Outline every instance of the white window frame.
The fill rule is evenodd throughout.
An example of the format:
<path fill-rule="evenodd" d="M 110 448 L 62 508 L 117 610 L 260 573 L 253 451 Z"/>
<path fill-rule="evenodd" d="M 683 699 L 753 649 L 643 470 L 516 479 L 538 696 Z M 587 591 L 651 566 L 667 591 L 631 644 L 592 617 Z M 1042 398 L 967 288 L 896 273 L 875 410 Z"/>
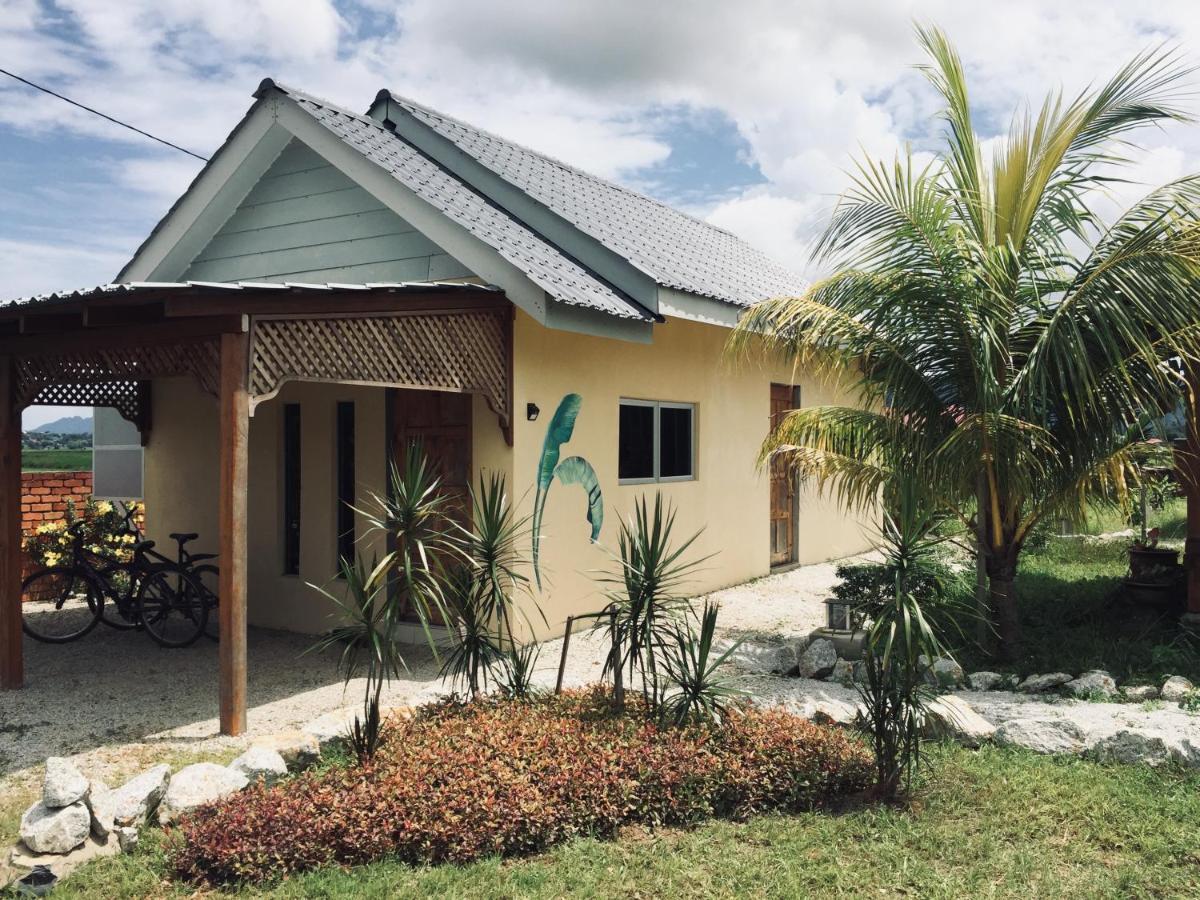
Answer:
<path fill-rule="evenodd" d="M 618 485 L 636 485 L 640 484 L 685 482 L 698 480 L 697 471 L 697 453 L 698 409 L 695 403 L 667 401 L 656 401 L 621 397 L 619 401 L 619 407 L 624 406 L 646 407 L 653 409 L 652 434 L 652 465 L 654 474 L 650 477 L 628 478 L 618 478 Z M 663 408 L 688 410 L 691 414 L 691 471 L 689 475 L 664 477 L 660 475 L 661 412 Z M 618 418 L 618 458 L 620 435 Z"/>

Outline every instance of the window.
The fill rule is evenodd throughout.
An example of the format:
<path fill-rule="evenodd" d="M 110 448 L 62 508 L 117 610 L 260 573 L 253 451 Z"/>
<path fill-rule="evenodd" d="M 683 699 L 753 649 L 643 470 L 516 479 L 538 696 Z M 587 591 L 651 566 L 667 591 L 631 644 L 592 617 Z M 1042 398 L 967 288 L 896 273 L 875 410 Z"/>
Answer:
<path fill-rule="evenodd" d="M 283 459 L 282 463 L 283 477 L 283 574 L 299 575 L 300 548 L 301 441 L 300 405 L 296 403 L 285 403 L 283 407 Z"/>
<path fill-rule="evenodd" d="M 353 402 L 338 402 L 336 413 L 336 432 L 337 550 L 338 558 L 353 561 L 355 556 L 355 526 L 353 506 L 355 502 L 355 408 Z"/>
<path fill-rule="evenodd" d="M 690 480 L 695 478 L 695 404 L 631 400 L 620 400 L 619 416 L 618 476 L 620 481 L 630 483 L 660 481 Z"/>

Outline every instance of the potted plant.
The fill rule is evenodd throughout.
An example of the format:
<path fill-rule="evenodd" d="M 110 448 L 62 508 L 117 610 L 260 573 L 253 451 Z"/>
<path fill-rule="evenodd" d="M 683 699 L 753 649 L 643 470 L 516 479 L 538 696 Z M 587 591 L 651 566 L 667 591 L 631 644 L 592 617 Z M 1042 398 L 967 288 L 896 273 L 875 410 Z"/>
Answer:
<path fill-rule="evenodd" d="M 1125 587 L 1132 598 L 1147 605 L 1166 605 L 1174 601 L 1183 580 L 1183 569 L 1179 562 L 1179 550 L 1158 546 L 1159 528 L 1152 528 L 1142 538 L 1134 541 L 1129 548 L 1129 569 Z"/>

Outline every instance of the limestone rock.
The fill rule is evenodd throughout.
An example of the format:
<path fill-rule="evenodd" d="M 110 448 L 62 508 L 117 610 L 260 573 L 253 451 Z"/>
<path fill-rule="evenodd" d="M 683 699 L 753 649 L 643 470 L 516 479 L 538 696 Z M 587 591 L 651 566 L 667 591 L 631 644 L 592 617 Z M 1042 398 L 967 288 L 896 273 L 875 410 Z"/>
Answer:
<path fill-rule="evenodd" d="M 1046 754 L 1078 754 L 1084 749 L 1084 734 L 1077 724 L 1067 719 L 1051 718 L 1035 718 L 1031 719 L 1012 719 L 1001 724 L 995 731 L 994 741 L 1001 746 L 1015 746 Z"/>
<path fill-rule="evenodd" d="M 1137 686 L 1125 686 L 1122 690 L 1122 694 L 1125 699 L 1130 702 L 1143 702 L 1159 698 L 1159 689 L 1152 685 L 1139 685 Z"/>
<path fill-rule="evenodd" d="M 839 683 L 849 685 L 853 683 L 856 675 L 855 664 L 847 660 L 839 659 L 835 664 L 829 678 L 829 680 Z"/>
<path fill-rule="evenodd" d="M 13 848 L 9 860 L 11 867 L 10 871 L 20 878 L 37 866 L 47 866 L 60 881 L 65 878 L 81 865 L 94 859 L 114 855 L 119 852 L 117 842 L 113 841 L 102 843 L 91 837 L 67 854 L 35 853 L 20 844 Z M 2 884 L 5 871 L 0 865 L 0 884 Z"/>
<path fill-rule="evenodd" d="M 245 788 L 249 782 L 243 773 L 214 763 L 196 763 L 183 768 L 171 778 L 158 810 L 159 823 L 167 824 L 178 819 L 180 815 L 204 805 L 224 798 Z"/>
<path fill-rule="evenodd" d="M 1115 679 L 1108 673 L 1102 670 L 1092 670 L 1071 681 L 1066 684 L 1066 691 L 1074 697 L 1092 699 L 1099 698 L 1107 700 L 1114 698 L 1117 694 L 1117 685 Z"/>
<path fill-rule="evenodd" d="M 961 686 L 965 681 L 965 675 L 961 665 L 952 659 L 943 657 L 934 660 L 925 667 L 923 675 L 926 682 L 943 689 L 951 689 Z"/>
<path fill-rule="evenodd" d="M 718 654 L 723 653 L 733 647 L 726 662 L 744 672 L 763 675 L 787 673 L 796 666 L 797 660 L 795 649 L 792 645 L 785 643 L 773 643 L 757 641 L 745 641 L 735 646 L 733 641 L 728 640 L 718 643 L 716 650 Z"/>
<path fill-rule="evenodd" d="M 972 673 L 967 676 L 967 684 L 972 691 L 985 692 L 998 689 L 1005 678 L 1001 674 L 989 671 L 980 671 Z"/>
<path fill-rule="evenodd" d="M 101 842 L 105 841 L 115 826 L 115 799 L 113 793 L 104 781 L 94 778 L 90 783 L 86 802 L 91 815 L 91 832 Z"/>
<path fill-rule="evenodd" d="M 968 747 L 975 748 L 992 739 L 996 731 L 995 727 L 975 711 L 967 702 L 956 696 L 947 695 L 938 697 L 927 706 L 922 725 L 922 734 L 927 738 L 935 740 L 951 740 Z"/>
<path fill-rule="evenodd" d="M 812 721 L 818 724 L 848 727 L 855 725 L 863 713 L 857 704 L 834 699 L 833 698 L 815 700 L 810 717 Z"/>
<path fill-rule="evenodd" d="M 42 801 L 48 808 L 55 809 L 69 806 L 86 798 L 89 782 L 80 772 L 76 766 L 64 757 L 49 757 L 46 761 Z"/>
<path fill-rule="evenodd" d="M 126 853 L 133 852 L 138 846 L 140 838 L 140 832 L 138 828 L 131 826 L 118 826 L 115 830 L 119 846 L 121 852 Z"/>
<path fill-rule="evenodd" d="M 299 730 L 294 730 L 257 739 L 252 746 L 270 749 L 280 754 L 289 770 L 294 771 L 302 770 L 316 763 L 320 759 L 321 747 L 317 737 L 312 734 Z"/>
<path fill-rule="evenodd" d="M 164 764 L 160 764 L 140 774 L 113 792 L 114 824 L 120 826 L 139 826 L 145 822 L 157 808 L 167 788 L 170 778 L 170 767 Z"/>
<path fill-rule="evenodd" d="M 837 654 L 832 642 L 825 638 L 817 638 L 811 642 L 801 655 L 798 662 L 798 671 L 802 678 L 823 678 L 831 673 L 838 660 Z"/>
<path fill-rule="evenodd" d="M 1193 684 L 1187 679 L 1181 676 L 1171 676 L 1165 680 L 1160 690 L 1160 698 L 1168 702 L 1178 702 L 1185 698 L 1194 688 Z"/>
<path fill-rule="evenodd" d="M 362 711 L 357 708 L 351 709 L 347 708 L 330 712 L 322 715 L 303 726 L 302 731 L 316 739 L 321 753 L 335 744 L 346 740 L 356 715 L 360 715 Z"/>
<path fill-rule="evenodd" d="M 55 808 L 49 807 L 42 800 L 28 808 L 20 822 L 19 831 L 20 837 L 28 849 L 39 854 L 66 854 L 83 844 L 90 834 L 91 817 L 87 807 L 81 800 L 67 806 Z"/>
<path fill-rule="evenodd" d="M 241 773 L 252 783 L 262 780 L 267 784 L 272 784 L 288 774 L 288 768 L 282 755 L 276 750 L 262 746 L 253 746 L 230 763 L 230 768 Z"/>
<path fill-rule="evenodd" d="M 1101 762 L 1113 762 L 1125 764 L 1143 764 L 1151 766 L 1158 766 L 1171 760 L 1173 754 L 1162 735 L 1141 729 L 1124 729 L 1097 742 L 1091 749 L 1091 753 Z"/>
<path fill-rule="evenodd" d="M 1055 673 L 1030 675 L 1018 684 L 1017 688 L 1019 692 L 1032 694 L 1037 693 L 1043 693 L 1066 684 L 1074 679 L 1071 675 L 1059 672 Z"/>

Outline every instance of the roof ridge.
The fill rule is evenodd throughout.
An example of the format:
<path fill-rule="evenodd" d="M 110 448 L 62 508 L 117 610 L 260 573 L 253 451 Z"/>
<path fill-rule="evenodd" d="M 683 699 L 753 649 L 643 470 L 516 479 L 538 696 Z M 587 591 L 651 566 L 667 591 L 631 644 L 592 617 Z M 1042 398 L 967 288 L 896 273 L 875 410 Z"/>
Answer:
<path fill-rule="evenodd" d="M 567 171 L 613 189 L 654 204 L 671 213 L 741 241 L 737 235 L 730 231 L 646 194 L 600 176 L 522 143 L 481 127 L 385 88 L 376 95 L 376 101 L 385 96 L 399 104 L 412 106 L 428 114 L 527 152 Z"/>

